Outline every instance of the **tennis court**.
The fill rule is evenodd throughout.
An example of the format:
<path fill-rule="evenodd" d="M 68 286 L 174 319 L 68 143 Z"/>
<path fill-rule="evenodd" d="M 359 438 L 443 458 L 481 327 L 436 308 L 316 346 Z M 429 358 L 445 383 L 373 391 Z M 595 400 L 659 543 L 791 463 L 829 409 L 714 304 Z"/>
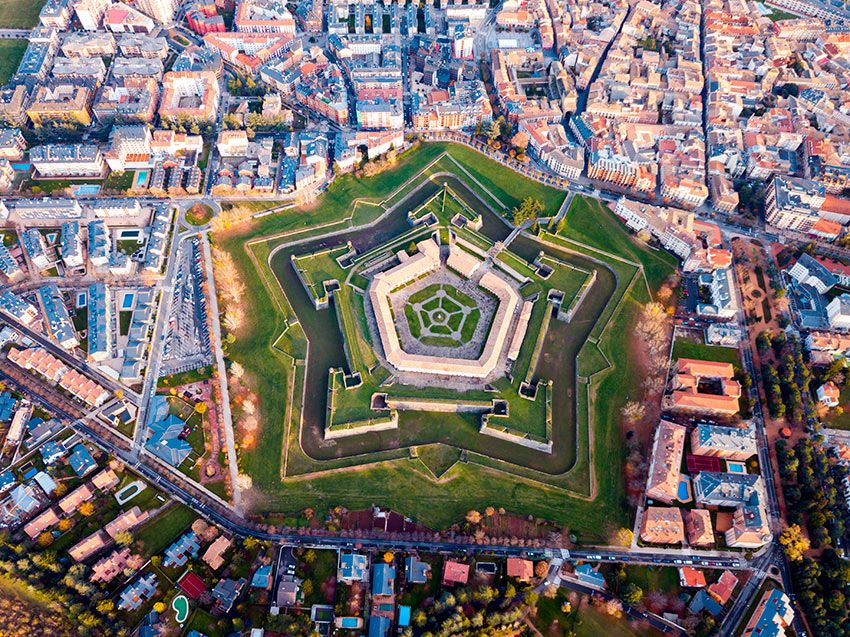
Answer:
<path fill-rule="evenodd" d="M 720 458 L 705 456 L 699 456 L 691 454 L 687 454 L 686 459 L 686 465 L 689 472 L 693 474 L 701 471 L 718 472 L 723 471 L 723 464 Z"/>

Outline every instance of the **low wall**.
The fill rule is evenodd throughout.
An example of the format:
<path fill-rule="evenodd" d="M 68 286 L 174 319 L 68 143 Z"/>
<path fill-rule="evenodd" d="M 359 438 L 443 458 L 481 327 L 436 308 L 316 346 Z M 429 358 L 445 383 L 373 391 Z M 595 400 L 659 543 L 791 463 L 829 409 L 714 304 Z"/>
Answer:
<path fill-rule="evenodd" d="M 553 445 L 553 441 L 540 441 L 531 439 L 519 434 L 512 433 L 503 429 L 491 427 L 487 422 L 486 417 L 482 423 L 479 432 L 511 443 L 516 444 L 538 451 L 551 454 Z"/>
<path fill-rule="evenodd" d="M 421 411 L 447 413 L 486 413 L 494 409 L 491 401 L 458 401 L 423 398 L 391 398 L 387 397 L 386 402 L 388 407 L 401 411 Z"/>
<path fill-rule="evenodd" d="M 382 418 L 357 421 L 338 426 L 334 428 L 326 427 L 324 434 L 324 439 L 335 439 L 373 432 L 386 431 L 398 428 L 398 415 L 396 411 L 392 411 L 390 415 Z"/>

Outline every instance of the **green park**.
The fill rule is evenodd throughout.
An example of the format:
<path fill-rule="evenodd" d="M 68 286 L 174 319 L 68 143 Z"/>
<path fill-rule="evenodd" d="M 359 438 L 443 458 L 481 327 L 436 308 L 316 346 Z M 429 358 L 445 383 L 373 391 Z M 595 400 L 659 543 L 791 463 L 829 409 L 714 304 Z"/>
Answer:
<path fill-rule="evenodd" d="M 216 247 L 230 256 L 244 286 L 244 320 L 228 328 L 227 356 L 244 370 L 244 379 L 258 399 L 259 428 L 253 440 L 240 444 L 240 471 L 251 476 L 253 504 L 276 520 L 294 521 L 304 508 L 386 506 L 436 529 L 462 521 L 467 511 L 491 506 L 556 522 L 585 542 L 606 540 L 615 528 L 628 524 L 622 472 L 624 448 L 619 421 L 624 402 L 641 397 L 640 382 L 629 349 L 639 310 L 676 268 L 673 258 L 634 240 L 601 201 L 577 196 L 566 202 L 566 194 L 522 176 L 462 145 L 420 144 L 400 155 L 394 166 L 373 177 L 342 176 L 313 204 L 264 216 L 214 232 Z M 421 276 L 410 276 L 384 294 L 385 314 L 376 313 L 376 282 L 395 271 L 429 262 Z M 524 232 L 514 232 L 515 211 L 529 198 L 539 203 L 540 215 Z M 439 370 L 471 369 L 493 351 L 505 352 L 478 376 Z M 388 355 L 388 344 L 398 341 L 402 363 Z M 235 400 L 234 413 L 237 422 L 246 415 Z M 503 340 L 494 351 L 490 343 L 497 331 Z"/>

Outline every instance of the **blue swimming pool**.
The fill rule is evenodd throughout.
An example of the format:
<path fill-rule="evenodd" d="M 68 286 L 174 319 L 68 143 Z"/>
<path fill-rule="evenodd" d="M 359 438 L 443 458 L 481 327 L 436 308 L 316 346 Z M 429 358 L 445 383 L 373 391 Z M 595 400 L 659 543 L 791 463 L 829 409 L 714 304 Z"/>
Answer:
<path fill-rule="evenodd" d="M 677 499 L 684 504 L 692 501 L 692 496 L 689 477 L 681 474 L 677 488 Z"/>
<path fill-rule="evenodd" d="M 14 163 L 10 166 L 16 171 L 26 171 L 28 172 L 31 168 L 31 164 L 27 163 Z"/>
<path fill-rule="evenodd" d="M 96 195 L 100 192 L 101 186 L 96 184 L 82 184 L 74 187 L 74 194 L 77 196 Z"/>
<path fill-rule="evenodd" d="M 727 471 L 730 473 L 738 473 L 742 474 L 746 473 L 746 469 L 745 464 L 741 462 L 737 462 L 727 461 Z"/>
<path fill-rule="evenodd" d="M 125 310 L 131 309 L 133 307 L 134 299 L 134 293 L 126 293 L 122 300 L 122 309 Z"/>
<path fill-rule="evenodd" d="M 147 170 L 137 170 L 134 186 L 136 188 L 140 188 L 144 187 L 147 183 L 149 171 Z"/>

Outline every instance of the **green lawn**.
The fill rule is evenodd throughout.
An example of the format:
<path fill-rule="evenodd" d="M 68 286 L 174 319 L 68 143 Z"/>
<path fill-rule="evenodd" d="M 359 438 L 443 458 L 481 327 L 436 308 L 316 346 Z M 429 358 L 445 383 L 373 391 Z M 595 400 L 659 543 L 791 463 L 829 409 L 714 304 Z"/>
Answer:
<path fill-rule="evenodd" d="M 0 86 L 5 85 L 16 71 L 26 49 L 28 44 L 28 40 L 2 40 L 0 43 Z M 6 13 L 7 5 L 14 4 L 5 0 L 0 0 L 0 19 L 5 20 L 9 17 Z"/>
<path fill-rule="evenodd" d="M 554 598 L 550 599 L 542 596 L 538 602 L 536 615 L 533 622 L 536 627 L 543 635 L 552 636 L 575 637 L 637 637 L 649 635 L 658 635 L 651 628 L 649 632 L 638 632 L 626 619 L 613 617 L 603 614 L 592 606 L 584 604 L 578 609 L 574 609 L 567 613 L 562 610 L 562 605 L 567 599 L 562 589 Z"/>
<path fill-rule="evenodd" d="M 127 171 L 121 172 L 111 172 L 104 183 L 104 190 L 126 191 L 130 190 L 133 185 L 135 176 L 135 172 L 131 170 Z"/>
<path fill-rule="evenodd" d="M 194 383 L 209 379 L 212 377 L 214 369 L 212 365 L 176 374 L 165 376 L 160 378 L 157 385 L 159 388 L 166 387 L 177 387 L 186 384 Z"/>
<path fill-rule="evenodd" d="M 801 16 L 773 7 L 769 7 L 770 12 L 766 17 L 773 21 L 799 19 Z"/>
<path fill-rule="evenodd" d="M 737 348 L 724 347 L 707 345 L 687 340 L 681 338 L 677 338 L 674 344 L 672 354 L 672 360 L 674 361 L 680 358 L 686 358 L 718 362 L 725 362 L 740 367 L 740 357 Z"/>
<path fill-rule="evenodd" d="M 673 592 L 678 592 L 679 588 L 679 579 L 677 569 L 673 567 L 655 567 L 643 565 L 631 566 L 626 568 L 627 577 L 626 582 L 635 584 L 641 588 L 645 593 L 650 591 Z"/>
<path fill-rule="evenodd" d="M 29 2 L 25 2 L 21 0 L 0 0 L 0 28 L 31 28 L 37 25 L 39 13 L 46 0 L 36 0 Z M 27 40 L 23 40 L 24 45 L 28 44 Z M 9 44 L 5 41 L 0 44 Z"/>
<path fill-rule="evenodd" d="M 165 511 L 161 513 L 145 524 L 141 530 L 135 534 L 135 539 L 142 542 L 145 554 L 150 555 L 157 554 L 174 541 L 180 533 L 188 527 L 198 516 L 190 509 L 182 504 L 174 503 Z"/>
<path fill-rule="evenodd" d="M 214 241 L 231 253 L 250 292 L 245 297 L 246 323 L 229 349 L 229 356 L 245 366 L 255 392 L 262 397 L 260 408 L 263 423 L 254 449 L 241 449 L 239 469 L 253 476 L 258 508 L 290 514 L 308 506 L 320 510 L 341 504 L 353 509 L 379 503 L 413 516 L 423 523 L 439 529 L 462 519 L 467 510 L 492 505 L 565 523 L 585 542 L 604 540 L 612 528 L 628 523 L 622 480 L 623 451 L 618 422 L 623 402 L 642 397 L 640 382 L 629 363 L 629 337 L 641 305 L 650 298 L 642 280 L 632 285 L 637 266 L 612 259 L 610 265 L 619 277 L 616 290 L 591 336 L 600 339 L 591 356 L 581 356 L 583 373 L 599 372 L 588 385 L 580 383 L 578 394 L 580 421 L 577 443 L 582 450 L 574 468 L 548 486 L 540 482 L 553 476 L 515 465 L 509 468 L 516 477 L 505 480 L 506 463 L 481 453 L 470 453 L 469 463 L 457 463 L 447 471 L 448 487 L 434 482 L 424 463 L 439 470 L 450 458 L 409 458 L 408 448 L 387 448 L 368 457 L 383 462 L 352 472 L 321 474 L 299 479 L 314 466 L 299 448 L 297 427 L 283 427 L 289 395 L 296 420 L 302 408 L 303 373 L 293 374 L 292 356 L 303 358 L 302 328 L 288 325 L 289 303 L 265 264 L 272 244 L 263 241 L 246 248 L 251 239 L 287 232 L 297 232 L 301 238 L 373 220 L 387 206 L 402 200 L 391 193 L 436 159 L 447 147 L 453 157 L 465 158 L 464 168 L 482 183 L 472 189 L 484 198 L 485 189 L 511 207 L 524 196 L 536 193 L 548 209 L 559 206 L 565 193 L 540 186 L 465 148 L 436 144 L 401 155 L 395 168 L 370 179 L 344 175 L 309 209 L 289 210 L 263 217 L 240 229 L 216 235 Z M 568 241 L 581 241 L 643 265 L 653 290 L 674 270 L 675 258 L 636 243 L 609 211 L 594 208 L 599 219 L 583 219 L 577 213 L 558 239 L 571 250 L 602 259 L 596 250 Z M 422 429 L 430 439 L 418 444 L 437 443 L 444 430 L 460 437 L 477 435 L 477 418 L 446 413 L 436 429 L 413 416 L 403 430 Z M 594 501 L 569 495 L 586 489 L 593 466 L 597 467 L 598 494 Z M 325 465 L 340 468 L 363 463 L 357 458 L 341 458 Z M 280 480 L 284 440 L 288 441 L 287 475 L 295 477 Z M 451 168 L 444 158 L 432 172 Z M 591 422 L 593 426 L 593 460 L 589 456 Z M 467 183 L 470 177 L 454 169 Z M 615 364 L 609 368 L 602 354 Z"/>

